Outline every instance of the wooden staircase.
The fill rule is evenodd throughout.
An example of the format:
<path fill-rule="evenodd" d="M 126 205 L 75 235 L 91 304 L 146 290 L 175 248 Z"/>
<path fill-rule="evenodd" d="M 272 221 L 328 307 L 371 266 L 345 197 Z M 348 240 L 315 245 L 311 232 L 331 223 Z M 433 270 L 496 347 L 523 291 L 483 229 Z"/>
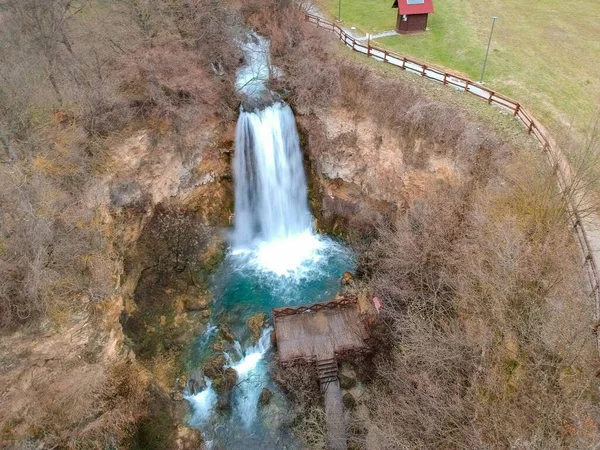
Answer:
<path fill-rule="evenodd" d="M 337 361 L 335 357 L 323 359 L 316 361 L 317 373 L 321 389 L 322 392 L 324 392 L 329 384 L 330 383 L 338 380 L 338 366 Z"/>

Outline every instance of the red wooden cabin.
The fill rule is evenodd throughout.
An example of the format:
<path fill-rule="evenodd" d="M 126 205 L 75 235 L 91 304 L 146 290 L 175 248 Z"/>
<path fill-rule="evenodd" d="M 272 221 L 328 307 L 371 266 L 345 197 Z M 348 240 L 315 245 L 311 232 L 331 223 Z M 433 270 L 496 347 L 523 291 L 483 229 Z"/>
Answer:
<path fill-rule="evenodd" d="M 421 32 L 426 30 L 428 15 L 429 14 L 434 12 L 433 5 L 433 0 L 395 0 L 392 8 L 398 8 L 398 14 L 396 26 L 398 33 L 404 34 Z"/>

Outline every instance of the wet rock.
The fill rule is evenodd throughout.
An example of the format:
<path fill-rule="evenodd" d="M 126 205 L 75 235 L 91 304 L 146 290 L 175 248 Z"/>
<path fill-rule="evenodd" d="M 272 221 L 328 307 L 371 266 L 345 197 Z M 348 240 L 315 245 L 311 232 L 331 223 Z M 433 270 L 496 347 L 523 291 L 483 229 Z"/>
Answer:
<path fill-rule="evenodd" d="M 185 388 L 187 384 L 187 378 L 185 375 L 181 375 L 183 376 L 178 377 L 176 381 L 177 383 L 177 387 L 182 390 L 185 389 Z"/>
<path fill-rule="evenodd" d="M 345 408 L 349 410 L 353 410 L 356 408 L 357 404 L 356 400 L 352 394 L 348 393 L 345 393 L 342 399 L 345 407 Z"/>
<path fill-rule="evenodd" d="M 182 425 L 177 425 L 177 433 L 175 441 L 177 450 L 197 450 L 203 448 L 203 440 L 201 431 L 197 429 L 190 428 L 186 426 Z"/>
<path fill-rule="evenodd" d="M 252 316 L 248 319 L 247 324 L 252 336 L 254 342 L 258 341 L 262 333 L 262 330 L 268 326 L 267 317 L 266 313 L 259 313 Z"/>
<path fill-rule="evenodd" d="M 216 408 L 220 411 L 227 411 L 231 409 L 231 397 L 228 395 L 223 395 L 218 397 Z"/>
<path fill-rule="evenodd" d="M 350 272 L 344 272 L 344 273 L 342 276 L 340 281 L 342 286 L 347 286 L 351 284 L 354 280 L 354 275 Z"/>
<path fill-rule="evenodd" d="M 217 336 L 219 339 L 227 341 L 231 343 L 235 342 L 235 337 L 231 331 L 225 326 L 220 324 L 219 329 Z"/>
<path fill-rule="evenodd" d="M 273 395 L 273 393 L 267 388 L 263 388 L 260 395 L 259 400 L 259 404 L 264 405 L 268 405 L 270 402 Z"/>
<path fill-rule="evenodd" d="M 222 354 L 218 354 L 220 355 L 215 356 L 206 362 L 203 367 L 203 371 L 204 375 L 212 379 L 216 378 L 218 376 L 223 373 L 223 368 L 227 362 L 225 356 Z"/>
<path fill-rule="evenodd" d="M 187 311 L 202 311 L 207 309 L 211 305 L 213 298 L 208 294 L 198 296 L 185 296 L 184 299 L 185 307 Z"/>
<path fill-rule="evenodd" d="M 341 388 L 345 390 L 347 390 L 352 389 L 355 385 L 356 387 L 356 379 L 350 377 L 342 374 L 340 374 L 338 378 L 339 378 L 339 383 Z"/>
<path fill-rule="evenodd" d="M 222 352 L 230 350 L 232 348 L 232 344 L 230 342 L 222 340 L 219 340 L 212 345 L 213 350 L 218 352 Z"/>
<path fill-rule="evenodd" d="M 217 376 L 213 381 L 213 387 L 215 391 L 221 394 L 229 392 L 236 385 L 238 377 L 237 372 L 232 368 L 226 368 L 222 375 Z"/>
<path fill-rule="evenodd" d="M 194 378 L 191 378 L 188 383 L 188 387 L 189 391 L 192 395 L 194 395 L 201 391 L 204 387 L 204 383 L 203 383 L 198 380 Z"/>
<path fill-rule="evenodd" d="M 178 391 L 176 392 L 172 392 L 171 395 L 172 400 L 177 401 L 182 401 L 184 400 L 184 396 L 182 392 Z"/>

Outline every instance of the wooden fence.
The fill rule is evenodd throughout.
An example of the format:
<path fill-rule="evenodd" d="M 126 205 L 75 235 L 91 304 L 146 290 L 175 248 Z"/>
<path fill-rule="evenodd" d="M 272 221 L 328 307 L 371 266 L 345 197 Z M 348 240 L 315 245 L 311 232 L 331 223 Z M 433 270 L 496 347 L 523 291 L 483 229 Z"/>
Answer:
<path fill-rule="evenodd" d="M 316 312 L 325 309 L 331 309 L 348 306 L 355 305 L 357 304 L 357 298 L 347 298 L 345 297 L 325 302 L 321 302 L 310 305 L 302 305 L 295 307 L 284 307 L 273 309 L 273 317 L 276 318 L 309 312 Z"/>
<path fill-rule="evenodd" d="M 582 197 L 578 196 L 571 197 L 570 186 L 571 174 L 569 165 L 564 155 L 546 129 L 518 102 L 485 87 L 469 79 L 397 54 L 375 46 L 370 45 L 370 41 L 365 45 L 354 38 L 337 25 L 311 14 L 306 14 L 305 19 L 318 27 L 334 33 L 345 45 L 353 50 L 380 61 L 417 74 L 448 86 L 464 91 L 504 110 L 510 111 L 537 140 L 541 146 L 555 172 L 560 191 L 567 204 L 570 224 L 575 231 L 582 251 L 586 273 L 592 289 L 591 294 L 595 304 L 595 318 L 596 344 L 600 355 L 600 277 L 597 264 L 584 223 L 577 206 Z"/>

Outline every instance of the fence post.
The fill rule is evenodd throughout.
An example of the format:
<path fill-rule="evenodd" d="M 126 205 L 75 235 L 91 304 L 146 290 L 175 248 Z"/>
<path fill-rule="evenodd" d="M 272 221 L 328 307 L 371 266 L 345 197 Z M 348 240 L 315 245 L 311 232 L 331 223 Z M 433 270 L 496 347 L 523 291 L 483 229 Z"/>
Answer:
<path fill-rule="evenodd" d="M 468 87 L 469 89 L 470 84 L 469 80 L 466 80 L 465 82 L 465 86 L 464 91 L 467 92 L 468 92 Z"/>
<path fill-rule="evenodd" d="M 491 104 L 492 102 L 492 98 L 494 94 L 494 92 L 490 92 L 489 95 L 490 93 L 488 100 L 488 104 Z"/>
<path fill-rule="evenodd" d="M 515 106 L 514 113 L 513 115 L 516 117 L 520 110 L 520 105 L 518 102 Z"/>
<path fill-rule="evenodd" d="M 426 65 L 422 65 L 422 71 L 421 76 L 424 77 L 425 77 L 426 73 L 427 66 Z"/>
<path fill-rule="evenodd" d="M 403 57 L 402 68 L 402 69 L 406 70 L 406 67 L 405 67 L 407 59 L 406 57 Z"/>
<path fill-rule="evenodd" d="M 530 118 L 530 123 L 528 129 L 528 134 L 531 134 L 533 129 L 534 123 L 533 119 Z"/>
<path fill-rule="evenodd" d="M 384 55 L 383 60 L 385 62 L 387 62 L 387 58 L 388 52 L 386 51 L 384 51 Z"/>
<path fill-rule="evenodd" d="M 446 85 L 447 85 L 447 74 L 448 73 L 444 72 L 443 84 Z"/>

